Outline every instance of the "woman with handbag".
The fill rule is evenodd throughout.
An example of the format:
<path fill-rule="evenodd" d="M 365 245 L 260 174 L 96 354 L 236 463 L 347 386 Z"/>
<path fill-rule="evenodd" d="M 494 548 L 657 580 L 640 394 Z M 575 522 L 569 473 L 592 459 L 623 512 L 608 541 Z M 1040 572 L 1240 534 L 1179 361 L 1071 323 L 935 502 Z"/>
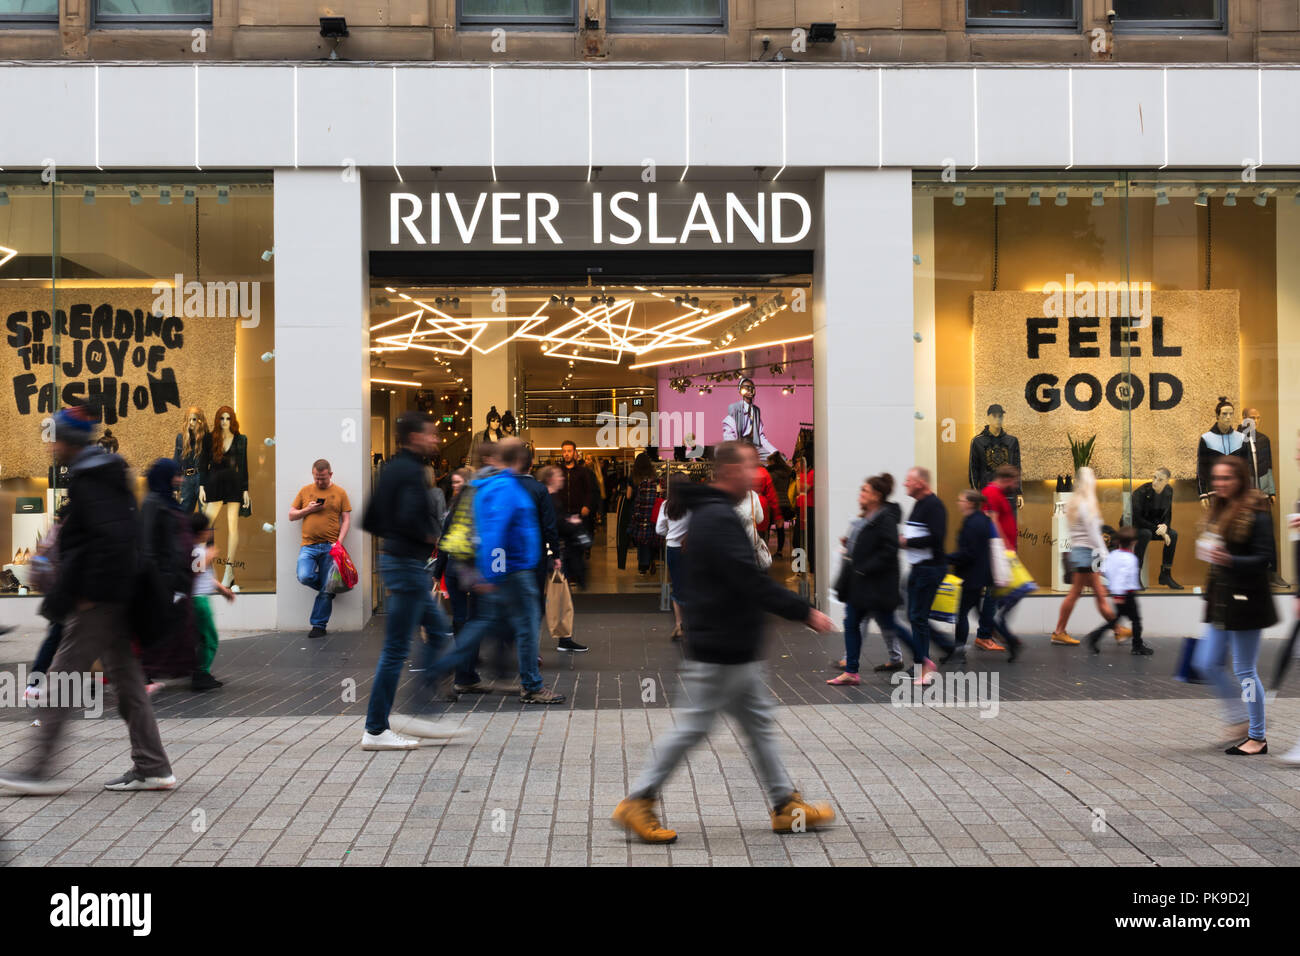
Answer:
<path fill-rule="evenodd" d="M 1230 746 L 1224 752 L 1230 755 L 1255 755 L 1268 753 L 1265 731 L 1265 699 L 1257 668 L 1262 630 L 1278 622 L 1269 580 L 1269 567 L 1273 554 L 1273 532 L 1267 497 L 1251 487 L 1250 474 L 1243 459 L 1225 455 L 1217 460 L 1211 469 L 1211 503 L 1197 543 L 1197 555 L 1210 564 L 1204 592 L 1206 604 L 1204 637 L 1198 642 L 1193 662 L 1196 670 L 1213 683 L 1224 704 Z M 1235 681 L 1227 673 L 1224 660 L 1226 650 L 1231 649 Z"/>
<path fill-rule="evenodd" d="M 1109 554 L 1102 536 L 1102 523 L 1096 489 L 1096 478 L 1092 468 L 1084 467 L 1079 470 L 1073 494 L 1065 510 L 1068 523 L 1070 544 L 1069 561 L 1071 588 L 1061 606 L 1056 627 L 1051 638 L 1051 643 L 1072 646 L 1081 643 L 1066 632 L 1067 624 L 1080 595 L 1085 587 L 1092 587 L 1099 613 L 1115 633 L 1117 641 L 1122 641 L 1130 632 L 1124 628 L 1116 628 L 1116 615 L 1100 573 L 1096 570 Z"/>
<path fill-rule="evenodd" d="M 843 540 L 844 552 L 836 588 L 838 599 L 845 604 L 845 656 L 842 674 L 825 682 L 831 685 L 856 685 L 860 683 L 859 669 L 863 626 L 874 619 L 890 651 L 890 662 L 876 667 L 878 671 L 902 670 L 900 639 L 911 640 L 911 634 L 901 635 L 894 613 L 900 602 L 898 508 L 887 500 L 893 489 L 893 477 L 887 473 L 867 478 L 861 487 L 858 502 L 861 513 L 851 524 Z"/>

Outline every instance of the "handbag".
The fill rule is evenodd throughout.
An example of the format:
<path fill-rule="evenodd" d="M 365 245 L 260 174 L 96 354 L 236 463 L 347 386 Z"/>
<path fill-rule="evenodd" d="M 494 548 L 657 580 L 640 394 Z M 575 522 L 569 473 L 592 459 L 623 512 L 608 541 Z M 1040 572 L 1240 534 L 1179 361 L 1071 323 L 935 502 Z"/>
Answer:
<path fill-rule="evenodd" d="M 751 514 L 751 532 L 753 536 L 753 546 L 756 562 L 760 570 L 766 571 L 772 566 L 772 558 L 769 548 L 758 532 L 758 524 L 754 507 L 755 495 L 752 491 L 748 494 Z"/>
<path fill-rule="evenodd" d="M 944 577 L 937 590 L 931 609 L 929 618 L 947 623 L 955 623 L 963 582 L 962 578 L 950 573 Z"/>
<path fill-rule="evenodd" d="M 548 629 L 552 637 L 558 640 L 571 638 L 573 633 L 574 607 L 567 580 L 560 570 L 555 570 L 548 580 L 546 594 L 546 616 Z"/>

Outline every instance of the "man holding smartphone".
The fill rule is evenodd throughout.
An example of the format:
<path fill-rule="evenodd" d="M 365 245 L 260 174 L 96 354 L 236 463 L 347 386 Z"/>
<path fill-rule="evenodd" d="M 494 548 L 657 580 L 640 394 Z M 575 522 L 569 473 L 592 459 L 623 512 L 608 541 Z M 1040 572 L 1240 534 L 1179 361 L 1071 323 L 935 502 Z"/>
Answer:
<path fill-rule="evenodd" d="M 351 505 L 347 493 L 340 487 L 332 483 L 332 470 L 329 461 L 320 458 L 312 465 L 313 481 L 298 492 L 289 511 L 290 521 L 303 520 L 302 543 L 297 564 L 297 578 L 300 583 L 318 592 L 311 613 L 309 638 L 324 637 L 331 613 L 334 594 L 325 589 L 331 562 L 330 551 L 334 542 L 346 538 L 350 524 Z"/>

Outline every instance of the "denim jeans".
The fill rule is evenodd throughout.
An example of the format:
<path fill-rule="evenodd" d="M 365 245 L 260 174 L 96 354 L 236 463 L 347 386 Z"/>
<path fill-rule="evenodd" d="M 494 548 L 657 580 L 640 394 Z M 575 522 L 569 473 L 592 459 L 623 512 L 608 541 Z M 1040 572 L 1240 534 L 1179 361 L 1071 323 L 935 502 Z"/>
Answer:
<path fill-rule="evenodd" d="M 440 659 L 430 662 L 423 675 L 425 687 L 432 687 L 446 672 L 474 666 L 482 639 L 489 634 L 512 637 L 517 647 L 520 681 L 525 692 L 539 690 L 543 685 L 537 661 L 539 645 L 539 598 L 535 568 L 508 573 L 492 582 L 493 589 L 475 594 L 475 615 L 457 635 L 452 649 Z"/>
<path fill-rule="evenodd" d="M 450 635 L 446 618 L 438 608 L 433 596 L 431 577 L 422 559 L 397 557 L 380 552 L 379 569 L 383 583 L 390 593 L 386 607 L 385 638 L 377 666 L 367 709 L 366 731 L 376 735 L 388 729 L 388 722 L 404 662 L 407 658 L 412 634 L 422 624 L 429 639 L 424 651 L 426 660 L 433 657 Z"/>
<path fill-rule="evenodd" d="M 1259 677 L 1257 666 L 1261 639 L 1261 630 L 1227 631 L 1207 625 L 1204 634 L 1197 644 L 1193 659 L 1193 665 L 1203 678 L 1212 683 L 1223 703 L 1226 722 L 1234 724 L 1249 721 L 1249 737 L 1258 740 L 1265 739 L 1265 710 L 1264 689 Z M 1234 679 L 1228 675 L 1225 657 L 1229 647 L 1232 654 Z"/>
<path fill-rule="evenodd" d="M 944 569 L 936 565 L 913 565 L 907 582 L 907 612 L 912 631 L 912 643 L 915 660 L 920 662 L 929 658 L 931 631 L 929 617 L 938 588 L 944 576 Z"/>
<path fill-rule="evenodd" d="M 326 628 L 331 615 L 334 594 L 324 589 L 331 563 L 330 552 L 333 543 L 324 542 L 302 546 L 299 553 L 296 572 L 299 583 L 318 592 L 311 612 L 310 623 L 312 627 Z"/>
<path fill-rule="evenodd" d="M 863 612 L 851 605 L 846 605 L 844 630 L 846 651 L 845 658 L 845 672 L 856 674 L 859 670 L 863 626 L 873 620 L 880 629 L 887 649 L 890 663 L 902 661 L 900 638 L 912 644 L 912 636 L 896 620 L 893 612 Z"/>
<path fill-rule="evenodd" d="M 187 514 L 193 513 L 198 503 L 198 495 L 201 482 L 200 475 L 183 475 L 179 499 L 182 511 Z"/>

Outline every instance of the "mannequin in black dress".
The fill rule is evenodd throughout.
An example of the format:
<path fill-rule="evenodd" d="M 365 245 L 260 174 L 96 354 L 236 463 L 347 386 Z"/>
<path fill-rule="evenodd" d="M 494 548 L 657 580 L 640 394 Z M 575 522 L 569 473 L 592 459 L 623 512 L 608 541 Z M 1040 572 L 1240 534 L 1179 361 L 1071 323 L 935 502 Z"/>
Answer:
<path fill-rule="evenodd" d="M 239 432 L 238 420 L 232 407 L 222 405 L 216 413 L 214 429 L 211 436 L 211 451 L 206 477 L 199 491 L 199 499 L 209 521 L 215 529 L 217 517 L 224 507 L 226 512 L 228 532 L 225 557 L 226 565 L 222 584 L 227 587 L 232 586 L 239 543 L 238 520 L 241 512 L 250 510 L 247 438 Z"/>

